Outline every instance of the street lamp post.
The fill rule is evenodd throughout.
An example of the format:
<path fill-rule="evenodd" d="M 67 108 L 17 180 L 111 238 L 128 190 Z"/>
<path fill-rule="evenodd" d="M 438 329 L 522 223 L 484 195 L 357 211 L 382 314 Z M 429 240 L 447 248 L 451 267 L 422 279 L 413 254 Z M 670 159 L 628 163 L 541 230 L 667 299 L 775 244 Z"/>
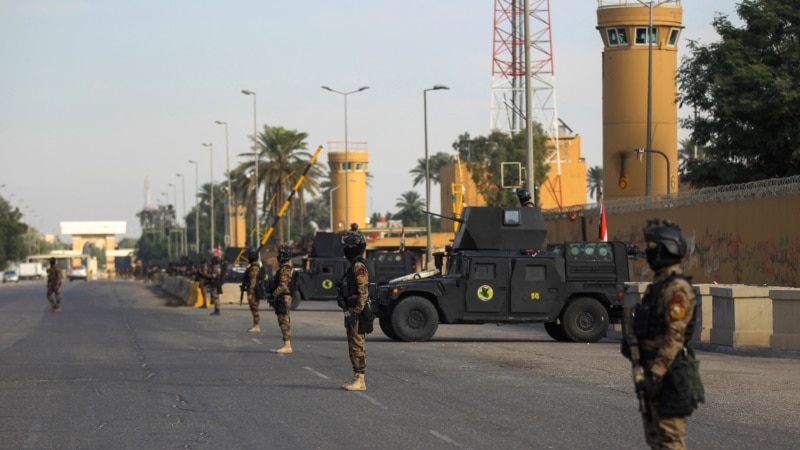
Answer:
<path fill-rule="evenodd" d="M 202 145 L 210 149 L 210 181 L 209 185 L 210 193 L 210 247 L 212 252 L 215 251 L 215 222 L 214 199 L 214 190 L 213 167 L 213 143 L 202 143 Z"/>
<path fill-rule="evenodd" d="M 350 224 L 349 217 L 349 190 L 348 186 L 349 182 L 349 173 L 351 169 L 348 157 L 348 151 L 349 147 L 348 140 L 347 111 L 347 97 L 351 94 L 363 91 L 370 88 L 367 86 L 363 86 L 355 90 L 347 92 L 343 92 L 335 90 L 327 86 L 322 86 L 322 89 L 342 95 L 344 98 L 344 128 L 345 150 L 345 160 L 343 166 L 345 173 L 345 218 L 346 226 Z"/>
<path fill-rule="evenodd" d="M 230 209 L 232 206 L 232 194 L 230 172 L 228 134 L 228 125 L 226 121 L 218 120 L 214 123 L 226 126 L 225 127 L 226 157 L 227 187 L 227 205 L 225 211 L 225 242 L 226 246 L 230 245 L 232 232 L 231 231 L 231 223 Z"/>
<path fill-rule="evenodd" d="M 644 154 L 656 153 L 661 155 L 665 159 L 667 172 L 667 195 L 669 196 L 671 193 L 671 182 L 670 178 L 671 174 L 670 163 L 668 156 L 663 152 L 658 150 L 652 149 L 648 149 L 640 148 L 633 151 L 637 153 L 638 160 L 641 161 Z"/>
<path fill-rule="evenodd" d="M 246 95 L 253 95 L 253 148 L 255 155 L 254 167 L 255 185 L 255 224 L 256 242 L 260 242 L 260 230 L 258 201 L 259 199 L 259 179 L 258 175 L 259 153 L 257 139 L 257 130 L 256 99 L 256 92 L 242 89 L 241 92 Z"/>
<path fill-rule="evenodd" d="M 428 143 L 427 120 L 427 92 L 434 90 L 448 90 L 448 86 L 439 85 L 435 85 L 431 88 L 425 89 L 423 91 L 424 107 L 424 139 L 425 161 L 425 173 L 426 195 L 426 207 L 430 213 L 430 175 L 429 160 Z M 426 256 L 426 267 L 429 265 L 432 257 L 432 243 L 431 220 L 431 214 L 426 214 L 426 233 L 427 237 Z"/>
<path fill-rule="evenodd" d="M 182 181 L 182 216 L 184 220 L 184 228 L 182 240 L 182 252 L 185 256 L 186 252 L 186 208 L 185 185 L 185 178 L 183 173 L 177 173 L 176 176 L 180 177 Z"/>
<path fill-rule="evenodd" d="M 196 178 L 195 176 L 195 217 L 195 244 L 196 246 L 195 251 L 199 253 L 199 216 L 198 193 L 199 190 L 198 185 L 199 172 L 198 169 L 198 163 L 192 159 L 188 162 L 195 165 Z"/>
<path fill-rule="evenodd" d="M 646 3 L 642 0 L 636 0 L 642 5 L 649 8 L 649 18 L 647 34 L 646 35 L 648 43 L 648 61 L 647 84 L 646 141 L 646 151 L 645 184 L 645 195 L 648 199 L 651 195 L 652 174 L 650 150 L 652 150 L 652 84 L 653 58 L 652 54 L 653 50 L 653 9 L 663 4 L 672 2 L 675 0 L 662 0 L 655 2 L 651 0 Z"/>

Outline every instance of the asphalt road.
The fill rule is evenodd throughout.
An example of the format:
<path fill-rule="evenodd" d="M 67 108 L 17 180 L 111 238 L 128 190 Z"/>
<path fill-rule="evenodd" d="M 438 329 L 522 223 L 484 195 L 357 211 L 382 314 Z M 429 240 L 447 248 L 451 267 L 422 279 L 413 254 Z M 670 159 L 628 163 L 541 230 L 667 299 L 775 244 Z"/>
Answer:
<path fill-rule="evenodd" d="M 0 286 L 0 449 L 157 449 L 161 448 L 256 449 L 539 449 L 621 449 L 645 447 L 627 362 L 618 352 L 619 343 L 611 338 L 595 344 L 556 343 L 537 325 L 442 325 L 432 342 L 406 343 L 390 341 L 377 328 L 367 341 L 367 392 L 352 393 L 338 388 L 352 377 L 341 315 L 332 302 L 305 302 L 292 314 L 294 355 L 273 354 L 282 343 L 273 312 L 263 305 L 261 334 L 247 334 L 251 316 L 246 306 L 223 305 L 222 316 L 210 317 L 209 310 L 170 305 L 170 298 L 152 286 L 128 281 L 94 281 L 63 284 L 63 312 L 51 313 L 46 302 L 44 281 Z M 800 436 L 800 360 L 698 352 L 708 401 L 689 419 L 689 447 L 707 449 L 756 448 L 797 448 Z"/>

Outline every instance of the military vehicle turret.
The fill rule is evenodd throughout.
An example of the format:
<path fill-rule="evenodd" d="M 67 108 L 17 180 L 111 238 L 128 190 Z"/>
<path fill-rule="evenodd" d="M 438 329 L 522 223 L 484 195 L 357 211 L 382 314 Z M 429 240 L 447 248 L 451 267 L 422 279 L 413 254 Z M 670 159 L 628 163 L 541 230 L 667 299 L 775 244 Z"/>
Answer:
<path fill-rule="evenodd" d="M 337 294 L 335 284 L 341 280 L 349 264 L 345 258 L 341 241 L 342 233 L 316 232 L 311 252 L 307 257 L 304 263 L 304 270 L 298 273 L 297 285 L 298 289 L 295 295 L 295 300 L 336 300 Z M 370 253 L 364 261 L 368 268 L 371 281 L 377 284 L 382 284 L 392 279 L 414 272 L 416 265 L 416 257 L 410 252 L 394 252 L 376 251 Z"/>
<path fill-rule="evenodd" d="M 444 255 L 438 254 L 437 271 L 402 277 L 378 287 L 371 304 L 383 332 L 392 339 L 403 341 L 427 341 L 434 335 L 440 323 L 461 324 L 541 322 L 550 336 L 559 341 L 594 342 L 605 336 L 609 323 L 621 323 L 625 281 L 629 281 L 627 246 L 624 242 L 567 242 L 542 248 L 547 233 L 541 209 L 534 207 L 466 207 L 451 249 Z"/>

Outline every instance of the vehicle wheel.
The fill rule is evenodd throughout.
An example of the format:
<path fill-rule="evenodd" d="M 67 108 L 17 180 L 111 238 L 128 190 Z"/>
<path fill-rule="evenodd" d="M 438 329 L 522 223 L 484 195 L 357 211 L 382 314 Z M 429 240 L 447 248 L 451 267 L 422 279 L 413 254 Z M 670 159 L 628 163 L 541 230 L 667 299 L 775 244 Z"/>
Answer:
<path fill-rule="evenodd" d="M 391 339 L 397 341 L 401 340 L 394 329 L 392 327 L 391 316 L 386 316 L 378 318 L 380 328 L 385 335 Z"/>
<path fill-rule="evenodd" d="M 608 324 L 608 317 L 607 312 L 603 305 L 598 301 L 594 299 L 585 297 L 574 300 L 567 305 L 565 309 L 561 320 L 563 329 L 567 337 L 574 342 L 597 342 L 606 335 Z"/>
<path fill-rule="evenodd" d="M 555 322 L 545 322 L 544 325 L 545 330 L 550 337 L 559 342 L 566 342 L 571 341 L 564 331 L 563 324 Z"/>
<path fill-rule="evenodd" d="M 301 302 L 303 300 L 299 291 L 294 291 L 292 294 L 292 303 L 291 310 L 293 311 L 297 309 Z"/>
<path fill-rule="evenodd" d="M 421 297 L 410 297 L 403 300 L 395 306 L 390 316 L 391 325 L 400 340 L 407 341 L 427 341 L 434 335 L 438 327 L 439 321 L 437 310 L 431 302 Z"/>

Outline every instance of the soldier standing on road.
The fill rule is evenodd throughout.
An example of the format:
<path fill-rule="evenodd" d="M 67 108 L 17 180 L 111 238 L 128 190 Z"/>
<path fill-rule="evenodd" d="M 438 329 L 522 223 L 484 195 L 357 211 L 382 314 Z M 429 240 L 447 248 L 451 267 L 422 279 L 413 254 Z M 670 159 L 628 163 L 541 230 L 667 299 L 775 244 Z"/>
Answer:
<path fill-rule="evenodd" d="M 695 327 L 696 298 L 689 278 L 683 274 L 680 264 L 687 252 L 687 243 L 679 228 L 667 220 L 660 223 L 650 220 L 644 231 L 647 261 L 654 274 L 653 284 L 649 285 L 640 304 L 636 305 L 633 323 L 633 336 L 622 342 L 622 353 L 633 362 L 635 387 L 640 399 L 646 442 L 652 448 L 686 449 L 686 419 L 704 398 L 694 353 L 689 344 Z"/>
<path fill-rule="evenodd" d="M 259 300 L 256 296 L 256 286 L 258 282 L 259 266 L 259 253 L 255 250 L 250 250 L 248 254 L 248 265 L 243 280 L 243 287 L 246 291 L 247 298 L 253 320 L 253 326 L 246 331 L 253 333 L 260 333 L 260 325 Z"/>
<path fill-rule="evenodd" d="M 211 260 L 211 267 L 210 272 L 207 278 L 207 285 L 209 288 L 210 297 L 214 307 L 214 311 L 209 315 L 220 315 L 219 297 L 220 291 L 222 272 L 219 258 L 217 256 L 213 256 Z"/>
<path fill-rule="evenodd" d="M 522 189 L 518 189 L 516 193 L 522 207 L 536 207 L 533 201 L 529 190 L 525 188 L 520 188 Z"/>
<path fill-rule="evenodd" d="M 366 367 L 366 335 L 359 326 L 359 322 L 365 322 L 364 318 L 360 317 L 367 307 L 369 278 L 368 270 L 362 259 L 366 244 L 362 235 L 356 232 L 348 232 L 343 236 L 344 253 L 350 264 L 344 276 L 340 296 L 340 305 L 345 311 L 345 327 L 347 331 L 349 354 L 354 374 L 353 379 L 349 382 L 342 385 L 342 389 L 350 391 L 365 391 L 366 387 L 364 378 Z"/>
<path fill-rule="evenodd" d="M 281 330 L 283 339 L 283 346 L 275 351 L 279 354 L 292 354 L 291 339 L 291 325 L 290 312 L 292 303 L 293 285 L 292 281 L 294 272 L 291 262 L 291 247 L 282 246 L 278 250 L 277 260 L 279 264 L 279 268 L 273 279 L 275 287 L 271 293 L 273 305 L 279 326 Z"/>
<path fill-rule="evenodd" d="M 51 305 L 51 310 L 55 312 L 61 311 L 61 286 L 62 272 L 60 268 L 57 264 L 56 258 L 51 257 L 49 261 L 50 265 L 47 278 L 47 297 L 48 301 Z"/>

